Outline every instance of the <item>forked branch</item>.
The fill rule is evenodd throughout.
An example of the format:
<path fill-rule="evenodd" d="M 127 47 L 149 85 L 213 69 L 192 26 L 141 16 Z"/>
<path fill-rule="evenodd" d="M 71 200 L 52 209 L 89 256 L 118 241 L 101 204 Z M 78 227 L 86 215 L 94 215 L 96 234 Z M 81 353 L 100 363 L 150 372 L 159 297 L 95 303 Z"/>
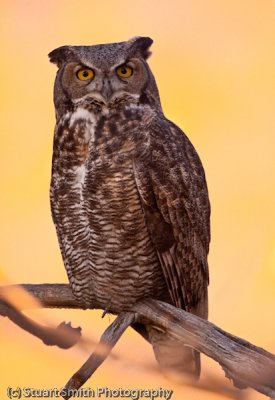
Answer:
<path fill-rule="evenodd" d="M 91 376 L 96 370 L 104 361 L 107 357 L 117 342 L 124 332 L 131 324 L 135 322 L 135 317 L 134 313 L 121 313 L 109 327 L 105 331 L 101 337 L 100 341 L 95 350 L 92 354 L 79 370 L 72 376 L 66 385 L 64 389 L 64 393 L 69 393 L 80 388 Z M 64 396 L 65 399 L 67 399 L 71 396 Z"/>
<path fill-rule="evenodd" d="M 148 299 L 136 304 L 129 313 L 122 313 L 117 318 L 107 329 L 103 335 L 97 349 L 81 368 L 68 382 L 66 388 L 77 389 L 86 381 L 105 359 L 119 338 L 128 326 L 135 322 L 150 324 L 163 330 L 168 334 L 212 358 L 220 364 L 228 378 L 232 380 L 235 386 L 241 388 L 250 387 L 270 397 L 275 397 L 275 356 L 263 349 L 252 344 L 245 340 L 224 331 L 215 325 L 194 315 L 170 305 L 156 300 Z M 86 308 L 75 300 L 69 285 L 61 284 L 30 285 L 21 286 L 40 301 L 42 307 L 49 308 Z M 2 294 L 10 288 L 6 287 L 0 287 L 0 314 L 10 317 L 7 311 L 7 305 Z M 94 304 L 94 308 L 104 308 L 99 304 Z M 21 327 L 23 325 L 18 323 L 15 318 L 10 318 Z M 17 310 L 19 316 L 23 315 Z"/>

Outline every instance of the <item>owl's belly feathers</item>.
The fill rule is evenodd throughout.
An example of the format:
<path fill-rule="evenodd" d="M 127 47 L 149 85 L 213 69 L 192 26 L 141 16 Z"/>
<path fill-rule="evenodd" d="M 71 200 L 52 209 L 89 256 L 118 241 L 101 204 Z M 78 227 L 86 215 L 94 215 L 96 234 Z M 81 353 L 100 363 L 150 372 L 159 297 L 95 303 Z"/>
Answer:
<path fill-rule="evenodd" d="M 53 175 L 51 187 L 51 199 L 52 211 L 57 230 L 63 258 L 72 288 L 77 298 L 88 307 L 93 305 L 94 300 L 104 308 L 110 306 L 114 312 L 130 309 L 133 303 L 144 297 L 164 298 L 166 291 L 164 279 L 155 249 L 148 233 L 134 177 L 132 152 L 134 144 L 122 138 L 118 139 L 110 132 L 97 136 L 96 124 L 85 124 L 82 143 L 82 152 L 78 144 L 77 154 L 71 149 L 66 150 L 65 139 L 63 143 L 63 149 L 56 153 L 53 160 Z M 67 168 L 60 169 L 60 165 L 65 164 Z M 115 151 L 111 150 L 114 144 Z"/>

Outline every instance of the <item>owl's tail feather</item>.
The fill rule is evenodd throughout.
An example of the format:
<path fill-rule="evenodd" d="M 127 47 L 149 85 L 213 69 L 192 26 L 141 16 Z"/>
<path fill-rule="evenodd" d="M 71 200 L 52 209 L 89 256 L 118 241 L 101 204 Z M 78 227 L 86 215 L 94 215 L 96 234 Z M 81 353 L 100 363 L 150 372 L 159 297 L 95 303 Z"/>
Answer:
<path fill-rule="evenodd" d="M 149 338 L 154 350 L 155 356 L 163 373 L 175 378 L 176 380 L 188 378 L 198 379 L 200 375 L 200 353 L 192 348 L 186 346 L 182 343 L 162 332 L 151 327 L 147 327 Z"/>

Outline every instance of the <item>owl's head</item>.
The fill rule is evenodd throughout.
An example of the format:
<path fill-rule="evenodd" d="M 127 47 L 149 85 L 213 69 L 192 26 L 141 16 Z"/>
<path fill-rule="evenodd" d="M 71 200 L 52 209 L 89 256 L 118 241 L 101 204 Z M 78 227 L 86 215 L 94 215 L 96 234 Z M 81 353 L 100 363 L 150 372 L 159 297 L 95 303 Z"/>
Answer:
<path fill-rule="evenodd" d="M 146 61 L 150 54 L 149 49 L 153 41 L 147 37 L 137 37 L 124 42 L 88 46 L 62 46 L 52 51 L 49 55 L 50 61 L 56 64 L 59 69 L 56 76 L 54 98 L 58 118 L 65 112 L 71 109 L 76 105 L 80 105 L 86 108 L 98 110 L 102 107 L 115 108 L 122 105 L 141 104 L 148 104 L 152 107 L 160 109 L 160 100 L 156 84 L 152 73 Z"/>

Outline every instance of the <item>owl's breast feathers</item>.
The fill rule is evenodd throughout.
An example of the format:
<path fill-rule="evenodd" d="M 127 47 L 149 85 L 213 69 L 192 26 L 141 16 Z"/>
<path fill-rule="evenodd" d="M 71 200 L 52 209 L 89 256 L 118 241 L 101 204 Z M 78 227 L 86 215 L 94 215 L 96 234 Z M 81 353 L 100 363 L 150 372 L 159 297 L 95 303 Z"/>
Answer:
<path fill-rule="evenodd" d="M 209 224 L 210 210 L 204 172 L 196 152 L 186 136 L 163 116 L 159 117 L 150 107 L 131 107 L 99 117 L 84 109 L 64 115 L 56 126 L 54 144 L 51 189 L 51 203 L 53 218 L 56 226 L 63 258 L 73 290 L 79 300 L 91 307 L 94 296 L 106 307 L 111 303 L 113 309 L 119 311 L 130 308 L 136 300 L 146 297 L 160 298 L 205 317 L 207 316 L 207 296 L 208 274 L 207 257 L 210 237 Z"/>

